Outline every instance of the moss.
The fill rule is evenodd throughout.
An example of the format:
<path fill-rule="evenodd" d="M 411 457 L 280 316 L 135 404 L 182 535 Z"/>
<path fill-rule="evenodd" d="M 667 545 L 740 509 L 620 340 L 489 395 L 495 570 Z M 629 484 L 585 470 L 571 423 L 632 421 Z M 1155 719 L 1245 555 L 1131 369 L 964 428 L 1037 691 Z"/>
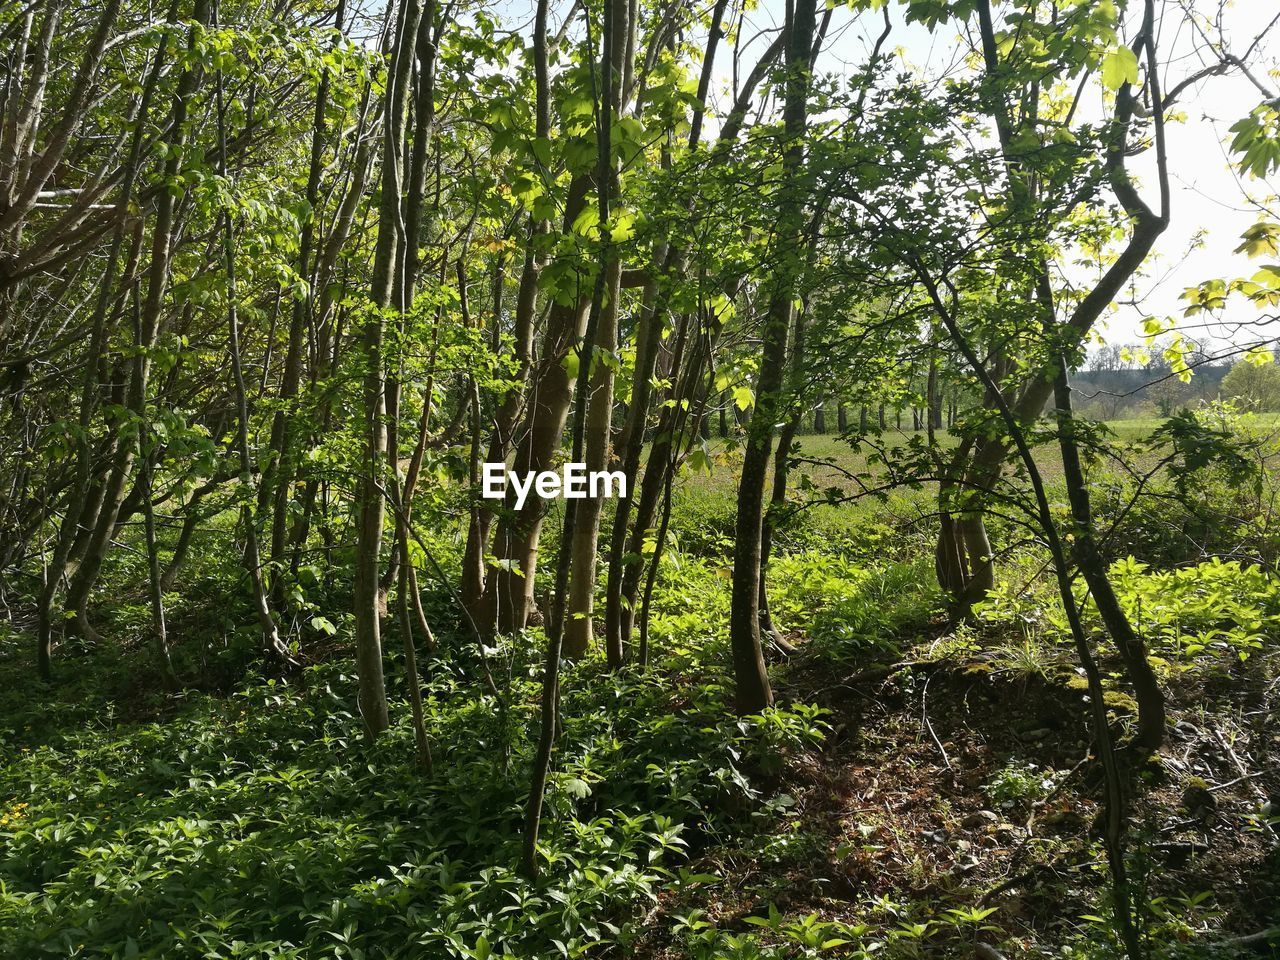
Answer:
<path fill-rule="evenodd" d="M 1129 713 L 1138 713 L 1138 706 L 1136 700 L 1130 695 L 1117 691 L 1105 691 L 1103 699 L 1105 704 L 1111 708 Z"/>

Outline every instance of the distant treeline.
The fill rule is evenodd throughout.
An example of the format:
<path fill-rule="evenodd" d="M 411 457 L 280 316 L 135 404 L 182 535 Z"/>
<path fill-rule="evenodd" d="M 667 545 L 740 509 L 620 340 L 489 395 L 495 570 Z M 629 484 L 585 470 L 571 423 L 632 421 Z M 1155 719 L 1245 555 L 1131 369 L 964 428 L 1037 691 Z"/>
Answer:
<path fill-rule="evenodd" d="M 1169 416 L 1177 410 L 1219 400 L 1236 400 L 1246 409 L 1262 413 L 1280 409 L 1280 365 L 1256 366 L 1236 357 L 1217 359 L 1202 352 L 1187 357 L 1193 373 L 1188 381 L 1179 377 L 1157 347 L 1149 350 L 1151 357 L 1142 363 L 1138 345 L 1105 347 L 1071 378 L 1080 414 L 1095 420 L 1111 420 Z M 877 402 L 861 403 L 830 399 L 814 404 L 803 432 L 817 434 L 865 433 L 880 430 L 926 430 L 928 403 L 923 395 L 901 404 Z M 964 385 L 950 382 L 942 385 L 932 408 L 935 429 L 949 429 L 963 412 L 974 407 L 978 400 Z M 730 436 L 735 420 L 742 419 L 728 399 L 706 423 L 705 435 Z"/>

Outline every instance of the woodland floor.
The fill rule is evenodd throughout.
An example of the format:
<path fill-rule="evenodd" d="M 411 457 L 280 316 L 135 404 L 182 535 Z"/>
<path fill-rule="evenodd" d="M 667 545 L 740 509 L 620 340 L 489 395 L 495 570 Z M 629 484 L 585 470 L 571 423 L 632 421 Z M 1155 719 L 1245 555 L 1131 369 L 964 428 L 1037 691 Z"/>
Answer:
<path fill-rule="evenodd" d="M 783 913 L 865 926 L 871 920 L 906 927 L 918 921 L 920 904 L 932 904 L 932 915 L 993 908 L 993 913 L 970 925 L 968 935 L 1003 946 L 1007 954 L 1060 955 L 1056 947 L 1076 937 L 1082 920 L 1097 911 L 1103 871 L 1093 827 L 1100 787 L 1085 745 L 1085 709 L 1080 691 L 1050 677 L 1008 675 L 983 659 L 930 659 L 930 644 L 916 649 L 917 665 L 903 670 L 863 669 L 845 676 L 802 656 L 777 692 L 829 708 L 832 734 L 778 785 L 796 799 L 784 829 L 763 847 L 730 845 L 705 852 L 693 867 L 733 880 L 701 907 L 718 926 L 750 930 L 773 903 Z M 1139 774 L 1141 797 L 1134 808 L 1136 846 L 1149 873 L 1139 877 L 1156 915 L 1172 914 L 1188 921 L 1182 939 L 1211 926 L 1220 940 L 1280 925 L 1280 836 L 1257 829 L 1250 817 L 1261 796 L 1280 797 L 1280 725 L 1259 710 L 1260 693 L 1277 681 L 1238 676 L 1213 697 L 1197 684 L 1171 692 L 1169 743 Z M 922 951 L 961 946 L 967 934 L 960 930 L 922 932 Z M 647 956 L 676 959 L 687 954 L 662 942 L 660 933 L 649 940 Z M 1230 742 L 1235 741 L 1265 766 L 1243 773 Z M 1187 783 L 1204 783 L 1213 796 L 1213 808 L 1198 804 Z M 661 910 L 678 913 L 696 905 L 666 899 Z M 1007 777 L 1011 769 L 1025 774 L 1032 783 Z M 1054 787 L 1033 783 L 1041 777 L 1053 778 Z"/>
<path fill-rule="evenodd" d="M 436 767 L 430 775 L 415 767 L 398 638 L 385 643 L 393 727 L 374 747 L 362 745 L 340 577 L 318 603 L 335 627 L 305 636 L 300 680 L 276 682 L 256 674 L 253 617 L 217 558 L 236 555 L 229 539 L 200 546 L 185 589 L 169 599 L 170 631 L 184 692 L 164 695 L 152 667 L 145 593 L 116 590 L 97 599 L 103 646 L 59 648 L 55 686 L 35 685 L 31 641 L 20 612 L 0 632 L 0 957 L 325 958 L 639 957 L 654 960 L 808 960 L 819 957 L 972 957 L 976 940 L 1015 956 L 1111 957 L 1106 869 L 1092 826 L 1098 795 L 1078 665 L 1057 621 L 1041 558 L 1025 551 L 1001 558 L 1004 589 L 971 626 L 949 627 L 932 578 L 927 507 L 916 494 L 855 507 L 817 506 L 780 529 L 770 576 L 770 605 L 798 652 L 771 667 L 780 709 L 755 719 L 730 714 L 726 640 L 733 456 L 722 453 L 711 471 L 684 480 L 654 602 L 653 667 L 612 676 L 596 656 L 566 669 L 563 730 L 543 838 L 549 867 L 536 885 L 515 874 L 537 710 L 542 642 L 540 631 L 502 641 L 493 657 L 510 712 L 482 693 L 474 647 L 455 628 L 451 596 L 428 582 L 425 601 L 442 649 L 422 660 Z M 1280 844 L 1263 806 L 1280 798 L 1280 584 L 1256 564 L 1165 559 L 1186 548 L 1187 521 L 1157 501 L 1132 513 L 1121 544 L 1151 566 L 1121 559 L 1112 573 L 1124 602 L 1137 606 L 1170 704 L 1168 742 L 1157 757 L 1133 770 L 1132 868 L 1145 933 L 1157 957 L 1223 955 L 1215 946 L 1280 925 Z M 1104 662 L 1114 732 L 1123 740 L 1134 710 L 1116 664 Z M 859 466 L 832 438 L 801 438 L 808 449 Z M 447 561 L 456 538 L 435 544 Z"/>
<path fill-rule="evenodd" d="M 632 914 L 636 940 L 601 955 L 659 958 L 844 955 L 852 932 L 891 946 L 890 956 L 968 955 L 972 939 L 1001 945 L 1007 956 L 1058 955 L 1061 944 L 1076 943 L 1105 904 L 1105 873 L 1091 828 L 1098 791 L 1086 759 L 1084 705 L 1068 661 L 1050 659 L 1031 672 L 1011 670 L 996 659 L 937 640 L 905 645 L 893 662 L 878 656 L 835 662 L 805 647 L 804 635 L 792 634 L 801 647 L 790 663 L 775 665 L 779 701 L 815 703 L 827 711 L 825 739 L 811 749 L 790 749 L 784 768 L 759 780 L 776 813 L 736 828 L 687 832 L 689 886 L 659 886 L 648 913 Z M 1257 657 L 1245 669 L 1231 665 L 1171 686 L 1171 733 L 1165 750 L 1137 773 L 1134 838 L 1151 936 L 1217 942 L 1280 924 L 1280 844 L 1250 817 L 1262 796 L 1280 796 L 1280 728 L 1262 711 L 1276 685 L 1274 657 Z M 238 815 L 170 776 L 199 747 L 194 726 L 215 722 L 178 701 L 145 696 L 144 685 L 128 681 L 108 692 L 75 687 L 47 704 L 54 725 L 7 729 L 9 758 L 54 750 L 65 781 L 51 785 L 89 800 L 105 762 L 72 730 L 79 721 L 101 730 L 114 751 L 133 740 L 156 754 L 125 790 L 136 792 L 119 815 L 120 823 L 162 823 L 175 816 L 275 823 L 279 815 L 248 793 Z M 235 721 L 215 749 L 286 777 L 323 775 L 323 767 L 297 759 L 267 732 L 282 726 L 236 711 L 237 693 L 222 711 Z M 771 944 L 776 953 L 699 953 L 688 927 L 700 924 L 748 943 Z M 177 753 L 148 733 L 155 722 L 178 732 Z M 367 820 L 333 809 L 330 830 Z M 337 647 L 310 650 L 309 660 L 342 655 Z M 464 762 L 446 743 L 440 763 Z M 1196 784 L 1211 792 L 1212 804 L 1196 800 Z M 1128 719 L 1121 699 L 1116 731 L 1122 732 Z M 6 676 L 26 657 L 8 656 Z M 945 632 L 940 621 L 929 626 L 931 637 Z M 95 807 L 114 809 L 106 793 Z M 157 861 L 141 853 L 137 869 Z"/>

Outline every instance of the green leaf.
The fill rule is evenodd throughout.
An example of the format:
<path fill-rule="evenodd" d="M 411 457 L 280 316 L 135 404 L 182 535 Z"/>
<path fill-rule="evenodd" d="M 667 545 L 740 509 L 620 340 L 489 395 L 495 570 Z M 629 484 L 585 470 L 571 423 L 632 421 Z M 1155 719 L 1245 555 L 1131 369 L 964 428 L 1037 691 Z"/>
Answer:
<path fill-rule="evenodd" d="M 336 634 L 337 630 L 336 626 L 329 620 L 322 616 L 316 616 L 310 619 L 310 626 L 315 630 L 330 636 Z"/>
<path fill-rule="evenodd" d="M 537 160 L 543 167 L 550 168 L 552 165 L 552 148 L 549 139 L 542 137 L 536 137 L 532 143 L 532 147 L 534 155 Z"/>
<path fill-rule="evenodd" d="M 1107 53 L 1102 61 L 1102 79 L 1105 87 L 1112 90 L 1117 90 L 1126 83 L 1136 84 L 1138 80 L 1138 62 L 1136 54 L 1128 47 L 1120 46 Z"/>
<path fill-rule="evenodd" d="M 563 362 L 563 366 L 569 379 L 572 381 L 577 379 L 580 362 L 578 350 L 575 348 L 569 351 Z"/>

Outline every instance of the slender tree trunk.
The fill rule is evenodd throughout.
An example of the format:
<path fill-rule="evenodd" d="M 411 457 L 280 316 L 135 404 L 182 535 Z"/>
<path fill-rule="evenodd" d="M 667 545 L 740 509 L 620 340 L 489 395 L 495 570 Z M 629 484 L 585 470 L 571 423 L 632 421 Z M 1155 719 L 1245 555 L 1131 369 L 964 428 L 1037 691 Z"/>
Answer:
<path fill-rule="evenodd" d="M 1104 624 L 1124 663 L 1127 675 L 1133 685 L 1138 708 L 1138 728 L 1132 741 L 1133 748 L 1146 753 L 1154 753 L 1163 743 L 1166 723 L 1165 699 L 1141 638 L 1137 636 L 1115 593 L 1105 562 L 1097 543 L 1089 493 L 1076 438 L 1067 357 L 1062 356 L 1055 380 L 1055 401 L 1057 409 L 1059 445 L 1064 468 L 1064 479 L 1072 512 L 1076 560 Z M 1042 294 L 1051 301 L 1046 277 L 1041 277 Z"/>
<path fill-rule="evenodd" d="M 617 348 L 617 327 L 619 287 L 621 264 L 616 255 L 605 266 L 605 301 L 596 338 L 597 359 L 591 386 L 586 426 L 585 463 L 587 473 L 606 470 L 610 462 L 610 443 L 613 406 L 614 354 Z M 600 517 L 604 504 L 603 496 L 591 496 L 588 490 L 588 497 L 578 502 L 570 571 L 568 617 L 565 625 L 564 654 L 571 657 L 581 657 L 589 649 L 593 636 L 593 606 Z"/>
<path fill-rule="evenodd" d="M 612 254 L 602 262 L 603 286 L 598 328 L 594 332 L 593 351 L 580 359 L 592 365 L 590 396 L 579 396 L 578 405 L 586 405 L 585 434 L 586 472 L 606 471 L 611 461 L 610 448 L 621 279 L 621 257 L 607 242 L 604 247 Z M 565 542 L 565 547 L 571 549 L 567 617 L 565 623 L 564 652 L 575 658 L 586 653 L 593 636 L 593 607 L 600 518 L 604 505 L 602 497 L 593 496 L 589 490 L 587 498 L 574 503 L 574 540 Z M 622 112 L 622 89 L 631 29 L 628 0 L 608 0 L 602 69 L 604 76 L 602 148 L 609 144 L 608 131 Z M 617 168 L 611 156 L 601 167 L 601 175 L 609 181 L 599 192 L 601 211 L 608 211 L 611 195 L 616 191 Z M 648 396 L 638 411 L 638 426 L 642 429 Z"/>
<path fill-rule="evenodd" d="M 943 428 L 941 409 L 942 405 L 941 392 L 939 382 L 939 364 L 936 351 L 934 351 L 930 361 L 926 393 L 927 401 L 926 405 L 930 428 L 937 431 Z"/>
<path fill-rule="evenodd" d="M 1144 0 L 1142 22 L 1131 49 L 1146 59 L 1145 80 L 1160 201 L 1156 211 L 1141 196 L 1126 167 L 1135 105 L 1142 101 L 1126 81 L 1116 93 L 1114 112 L 1108 125 L 1104 165 L 1110 186 L 1134 226 L 1127 244 L 1109 264 L 1099 281 L 1073 305 L 1069 317 L 1054 330 L 1064 348 L 1073 348 L 1085 338 L 1098 319 L 1145 261 L 1159 236 L 1166 230 L 1170 220 L 1171 194 L 1164 129 L 1165 111 L 1156 56 L 1155 0 Z M 1009 105 L 998 97 L 992 99 L 992 112 L 1009 176 L 1010 205 L 1017 210 L 1034 217 L 1035 188 L 1015 158 L 1014 140 L 1018 132 Z M 1020 384 L 1005 386 L 1012 415 L 1022 424 L 1039 416 L 1054 390 L 1055 371 L 1048 367 L 1027 372 Z M 987 489 L 998 479 L 1010 442 L 1000 438 L 989 438 L 974 446 L 966 475 L 974 489 Z M 989 0 L 980 0 L 975 4 L 986 74 L 990 77 L 1003 71 Z M 962 608 L 985 595 L 994 585 L 994 573 L 987 560 L 959 598 Z M 981 498 L 966 539 L 980 549 L 987 539 L 980 515 Z M 995 369 L 994 381 L 1000 383 L 1008 372 Z M 990 408 L 995 401 L 989 390 L 983 404 Z M 1036 124 L 1034 112 L 1018 122 Z M 936 425 L 941 427 L 941 410 L 939 406 Z"/>
<path fill-rule="evenodd" d="M 83 547 L 87 533 L 93 529 L 101 506 L 102 482 L 94 483 L 93 468 L 94 451 L 90 439 L 90 430 L 97 407 L 104 346 L 115 327 L 120 310 L 112 308 L 118 264 L 127 224 L 122 219 L 113 233 L 91 325 L 91 335 L 80 399 L 77 443 L 76 480 L 55 545 L 54 555 L 38 605 L 38 664 L 41 678 L 51 679 L 52 627 L 52 607 L 61 582 L 78 563 L 78 547 Z M 145 123 L 137 122 L 126 163 L 120 194 L 125 206 L 131 201 L 138 174 Z M 167 39 L 161 39 L 142 91 L 135 119 L 148 117 L 151 101 L 166 57 Z M 135 240 L 125 279 L 131 284 L 140 242 L 140 229 L 135 228 Z M 176 0 L 170 7 L 168 20 L 171 24 L 177 16 Z"/>
<path fill-rule="evenodd" d="M 780 434 L 775 454 L 770 500 L 762 524 L 761 549 L 761 570 L 759 588 L 760 629 L 781 652 L 789 655 L 796 649 L 784 636 L 773 620 L 768 601 L 767 571 L 772 551 L 774 528 L 785 507 L 792 449 L 803 416 L 807 358 L 805 350 L 808 304 L 802 304 L 795 316 L 790 366 L 784 399 L 791 409 Z M 805 264 L 806 270 L 812 270 L 816 262 L 818 247 L 816 237 L 825 209 L 815 214 L 811 227 Z"/>
<path fill-rule="evenodd" d="M 228 339 L 234 385 L 237 416 L 236 433 L 242 483 L 246 489 L 242 502 L 241 518 L 246 540 L 244 561 L 249 578 L 255 609 L 262 635 L 262 649 L 267 657 L 281 663 L 289 662 L 288 651 L 280 637 L 270 610 L 263 576 L 260 550 L 253 507 L 256 495 L 248 429 L 249 411 L 240 344 L 237 280 L 233 218 L 230 209 L 222 212 L 223 255 L 226 274 Z M 222 74 L 218 71 L 216 85 L 219 155 L 219 173 L 226 178 L 226 144 L 225 111 Z"/>
<path fill-rule="evenodd" d="M 1129 884 L 1125 842 L 1127 815 L 1126 795 L 1119 762 L 1109 728 L 1102 677 L 1088 642 L 1074 594 L 1068 555 L 1057 526 L 1039 468 L 1028 444 L 1020 418 L 1004 397 L 997 381 L 986 368 L 942 301 L 935 284 L 922 275 L 936 310 L 949 334 L 986 387 L 993 406 L 997 409 L 1030 479 L 1036 503 L 1036 519 L 1049 549 L 1060 596 L 1087 681 L 1096 747 L 1104 775 L 1103 842 L 1112 876 L 1114 919 L 1122 941 L 1131 960 L 1138 960 L 1143 954 L 1141 938 L 1134 924 L 1132 892 Z M 1148 26 L 1151 7 L 1148 3 Z"/>
<path fill-rule="evenodd" d="M 486 462 L 505 462 L 514 443 L 514 432 L 526 401 L 525 391 L 533 374 L 533 342 L 538 300 L 538 278 L 546 258 L 540 248 L 540 240 L 549 230 L 549 222 L 530 214 L 524 260 L 518 287 L 514 323 L 514 349 L 518 367 L 515 379 L 517 384 L 499 401 Z M 484 504 L 473 508 L 474 520 L 470 526 L 464 555 L 463 600 L 471 619 L 496 629 L 499 617 L 491 608 L 496 596 L 487 567 L 486 553 L 493 524 L 493 514 Z M 535 11 L 533 46 L 535 85 L 535 135 L 540 138 L 549 138 L 551 127 L 548 22 L 549 0 L 538 0 Z M 501 314 L 497 307 L 501 297 L 500 287 L 495 296 L 495 330 L 501 325 Z"/>
<path fill-rule="evenodd" d="M 328 239 L 322 246 L 315 266 L 313 287 L 319 294 L 312 317 L 316 342 L 316 366 L 311 379 L 312 388 L 325 380 L 338 363 L 345 309 L 334 305 L 340 304 L 348 289 L 346 275 L 338 282 L 333 282 L 338 258 L 354 225 L 357 204 L 364 194 L 371 163 L 373 137 L 363 135 L 364 122 L 371 98 L 370 87 L 366 85 L 355 137 L 350 184 L 336 214 Z M 306 475 L 301 518 L 290 536 L 294 547 L 290 563 L 291 576 L 296 577 L 301 564 L 302 551 L 308 539 L 321 482 L 307 467 L 304 461 L 294 465 Z M 332 418 L 332 396 L 327 392 L 322 394 L 316 416 L 321 436 L 329 431 Z M 323 515 L 322 527 L 327 548 L 331 540 L 327 509 Z M 320 504 L 328 504 L 325 497 Z"/>
<path fill-rule="evenodd" d="M 608 573 L 606 583 L 605 642 L 607 661 L 615 669 L 625 661 L 620 602 L 627 537 L 646 435 L 654 369 L 664 323 L 666 299 L 659 290 L 659 272 L 666 276 L 678 267 L 676 250 L 663 246 L 654 258 L 654 266 L 643 294 L 640 318 L 636 334 L 636 356 L 631 398 L 619 445 L 623 472 L 628 484 L 628 497 L 620 498 L 615 509 L 610 545 Z"/>
<path fill-rule="evenodd" d="M 170 655 L 167 637 L 162 582 L 156 537 L 153 499 L 153 475 L 152 452 L 146 449 L 149 439 L 145 432 L 140 440 L 143 446 L 142 465 L 145 494 L 143 499 L 145 538 L 148 560 L 150 601 L 152 614 L 153 639 L 156 649 L 158 665 L 165 688 L 173 692 L 179 686 Z"/>
<path fill-rule="evenodd" d="M 174 240 L 177 199 L 171 190 L 161 190 L 157 198 L 148 271 L 147 292 L 134 347 L 144 356 L 135 366 L 126 391 L 125 406 L 138 421 L 144 420 L 151 363 L 148 355 L 158 337 L 165 294 L 167 290 Z M 83 558 L 68 588 L 66 606 L 75 612 L 75 627 L 81 636 L 93 642 L 99 639 L 88 618 L 88 600 L 96 581 L 126 493 L 129 474 L 133 468 L 137 447 L 136 439 L 121 441 L 116 445 L 93 532 L 85 541 Z M 187 134 L 188 103 L 193 100 L 199 84 L 199 67 L 191 66 L 184 70 L 176 85 L 170 109 L 170 126 L 173 131 L 173 143 L 166 157 L 162 175 L 163 182 L 175 182 Z M 197 26 L 208 25 L 210 12 L 210 0 L 195 0 L 193 19 Z M 188 39 L 188 52 L 195 63 L 195 30 Z"/>
<path fill-rule="evenodd" d="M 292 421 L 297 412 L 291 408 L 299 394 L 303 375 L 305 337 L 315 302 L 314 293 L 309 283 L 304 292 L 293 299 L 286 356 L 280 394 L 281 406 L 274 415 L 270 442 L 271 458 L 265 466 L 263 480 L 264 490 L 272 496 L 270 559 L 275 566 L 281 564 L 287 544 L 290 499 L 296 467 L 293 461 L 294 434 Z M 319 215 L 319 195 L 324 155 L 330 74 L 326 70 L 321 76 L 316 95 L 305 198 L 309 215 L 302 224 L 297 259 L 298 277 L 311 278 L 316 219 Z M 341 35 L 345 19 L 345 0 L 337 0 L 334 30 Z M 282 580 L 277 576 L 273 582 L 278 587 Z"/>
<path fill-rule="evenodd" d="M 559 677 L 564 635 L 565 599 L 580 499 L 565 499 L 564 520 L 548 634 L 541 703 L 541 729 L 526 814 L 520 869 L 527 876 L 536 878 L 539 872 L 537 846 L 543 805 L 558 726 Z M 608 224 L 616 171 L 610 132 L 619 100 L 617 90 L 622 80 L 621 51 L 626 49 L 627 0 L 607 0 L 604 8 L 601 64 L 602 88 L 597 118 L 597 164 L 596 178 L 599 223 Z M 586 326 L 581 342 L 571 445 L 571 462 L 580 462 L 584 451 L 592 357 L 608 291 L 605 266 L 613 255 L 608 230 L 601 229 L 600 262 Z"/>
<path fill-rule="evenodd" d="M 413 631 L 411 591 L 417 592 L 411 576 L 413 568 L 408 549 L 408 530 L 399 541 L 400 561 L 398 582 L 400 623 L 400 629 L 405 658 L 406 683 L 408 689 L 418 762 L 425 772 L 431 773 L 433 765 L 432 753 L 425 724 L 423 703 Z M 429 646 L 433 646 L 429 631 L 424 634 L 428 639 Z"/>
<path fill-rule="evenodd" d="M 516 446 L 512 469 L 519 475 L 551 469 L 560 448 L 574 388 L 564 364 L 570 348 L 584 335 L 591 299 L 579 297 L 575 304 L 554 303 L 551 308 L 541 357 L 528 392 L 530 400 Z M 508 634 L 525 627 L 534 608 L 534 588 L 541 530 L 546 508 L 542 500 L 531 493 L 521 510 L 514 510 L 514 490 L 508 498 L 509 513 L 497 524 L 492 550 L 498 564 L 488 578 L 480 619 L 486 629 Z M 585 205 L 591 178 L 579 175 L 571 184 L 566 202 L 564 222 L 567 233 Z"/>
<path fill-rule="evenodd" d="M 359 680 L 359 704 L 367 739 L 373 740 L 389 726 L 381 641 L 379 582 L 387 478 L 386 387 L 384 348 L 385 313 L 390 306 L 398 259 L 401 201 L 405 109 L 411 62 L 422 10 L 419 0 L 402 0 L 396 20 L 384 103 L 382 177 L 378 231 L 373 268 L 370 309 L 361 336 L 361 348 L 366 369 L 363 392 L 364 424 L 364 456 L 356 509 L 358 513 L 354 585 L 356 652 Z"/>
<path fill-rule="evenodd" d="M 614 543 L 606 601 L 607 646 L 611 665 L 617 667 L 627 660 L 645 563 L 644 547 L 670 471 L 679 458 L 684 439 L 679 430 L 681 401 L 691 397 L 701 376 L 703 357 L 698 347 L 688 347 L 689 339 L 697 339 L 701 334 L 690 335 L 690 328 L 695 324 L 688 314 L 680 319 L 674 354 L 676 370 L 684 369 L 671 396 L 675 403 L 664 405 L 654 432 L 645 470 L 638 483 L 639 491 L 628 490 L 635 503 L 635 516 L 625 542 L 625 551 L 620 544 Z M 624 535 L 615 527 L 614 538 Z"/>
<path fill-rule="evenodd" d="M 463 559 L 460 593 L 471 616 L 475 616 L 484 588 L 486 577 L 484 553 L 488 542 L 492 515 L 484 506 L 479 490 L 481 465 L 482 433 L 485 412 L 482 408 L 478 385 L 474 377 L 469 377 L 469 386 L 471 397 L 471 440 L 469 462 L 469 482 L 471 489 L 468 530 Z M 502 326 L 505 272 L 502 256 L 499 252 L 495 256 L 493 286 L 492 326 L 495 349 Z"/>
<path fill-rule="evenodd" d="M 193 493 L 184 506 L 183 524 L 169 561 L 161 577 L 161 591 L 168 592 L 172 590 L 183 567 L 193 538 L 199 527 L 202 516 L 199 505 L 207 494 L 207 490 L 201 489 Z"/>
<path fill-rule="evenodd" d="M 815 0 L 795 0 L 787 26 L 787 77 L 785 83 L 784 123 L 786 138 L 778 216 L 780 242 L 787 247 L 779 251 L 768 312 L 764 321 L 756 402 L 750 421 L 738 492 L 730 625 L 730 640 L 735 678 L 735 708 L 741 713 L 755 713 L 773 704 L 773 697 L 761 646 L 758 602 L 760 593 L 764 487 L 773 438 L 773 429 L 784 378 L 788 336 L 801 258 L 799 248 L 805 194 L 799 179 L 804 160 L 802 139 L 806 128 L 808 73 L 815 28 Z"/>

